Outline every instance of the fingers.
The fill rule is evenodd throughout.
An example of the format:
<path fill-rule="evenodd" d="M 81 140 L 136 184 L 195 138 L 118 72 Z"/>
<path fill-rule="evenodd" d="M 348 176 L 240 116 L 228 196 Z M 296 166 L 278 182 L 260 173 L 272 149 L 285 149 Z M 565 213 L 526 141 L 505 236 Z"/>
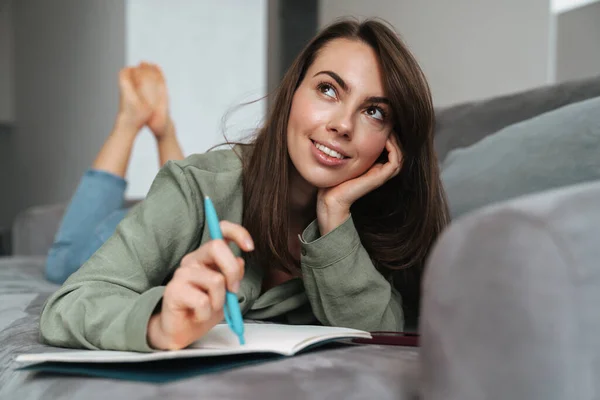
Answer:
<path fill-rule="evenodd" d="M 181 273 L 179 273 L 177 278 L 174 278 L 167 286 L 163 298 L 163 305 L 162 312 L 173 313 L 177 315 L 183 312 L 183 318 L 192 322 L 196 325 L 212 321 L 214 324 L 223 319 L 223 303 L 219 307 L 215 308 L 212 303 L 211 295 L 181 277 Z M 187 324 L 180 322 L 173 325 L 177 325 L 186 326 Z M 224 303 L 224 294 L 222 300 Z"/>
<path fill-rule="evenodd" d="M 251 236 L 247 230 L 243 227 L 237 224 L 232 223 L 228 221 L 220 221 L 220 227 L 224 238 L 232 240 L 243 250 L 248 252 L 254 250 L 254 244 Z"/>
<path fill-rule="evenodd" d="M 184 260 L 179 268 L 176 270 L 172 280 L 167 287 L 165 297 L 168 297 L 171 305 L 176 309 L 188 309 L 192 311 L 196 322 L 204 322 L 216 313 L 222 313 L 225 301 L 225 290 L 226 278 L 224 274 L 205 265 L 198 263 L 196 259 L 191 257 Z M 238 267 L 243 270 L 244 265 L 244 261 L 241 257 L 237 257 L 235 261 Z"/>
<path fill-rule="evenodd" d="M 225 286 L 234 293 L 238 291 L 240 282 L 244 274 L 244 261 L 239 257 L 236 258 L 225 240 L 231 241 L 235 243 L 242 249 L 246 251 L 252 251 L 254 248 L 254 244 L 248 231 L 239 225 L 222 220 L 220 224 L 224 240 L 213 240 L 203 244 L 197 250 L 186 255 L 181 262 L 181 266 L 190 266 L 200 268 L 208 267 L 214 269 L 223 275 L 225 279 Z"/>
<path fill-rule="evenodd" d="M 217 311 L 223 308 L 225 297 L 225 279 L 224 275 L 217 271 L 205 267 L 203 268 L 197 268 L 191 265 L 183 265 L 176 270 L 177 279 L 182 281 L 196 289 L 196 290 L 206 294 L 208 302 L 212 311 Z M 204 304 L 204 298 L 201 303 Z"/>
<path fill-rule="evenodd" d="M 209 319 L 213 313 L 213 309 L 210 300 L 209 295 L 191 284 L 181 284 L 174 295 L 173 300 L 177 307 L 190 310 L 193 316 L 193 319 L 197 322 L 203 322 Z"/>
<path fill-rule="evenodd" d="M 177 269 L 173 277 L 167 285 L 164 291 L 160 312 L 150 319 L 148 327 L 148 341 L 153 348 L 162 349 L 178 349 L 183 348 L 199 338 L 207 332 L 224 318 L 223 308 L 226 300 L 225 289 L 225 278 L 222 273 L 198 262 L 192 257 L 188 257 L 186 262 Z M 236 259 L 235 263 L 241 268 L 244 263 Z"/>
<path fill-rule="evenodd" d="M 354 187 L 355 195 L 353 198 L 357 198 L 377 188 L 399 173 L 402 166 L 402 153 L 394 134 L 392 133 L 385 143 L 385 147 L 388 153 L 388 161 L 384 164 L 376 163 L 361 177 L 357 179 Z M 356 195 L 358 192 L 360 196 Z"/>
<path fill-rule="evenodd" d="M 388 152 L 388 164 L 391 171 L 391 176 L 396 176 L 400 171 L 402 167 L 402 163 L 403 159 L 401 150 L 399 145 L 397 139 L 396 135 L 392 132 L 386 143 L 386 148 Z"/>
<path fill-rule="evenodd" d="M 200 251 L 197 253 L 197 260 L 202 263 L 209 265 L 216 266 L 225 277 L 228 290 L 237 293 L 244 272 L 231 250 L 223 240 L 214 240 L 203 245 L 207 251 Z"/>

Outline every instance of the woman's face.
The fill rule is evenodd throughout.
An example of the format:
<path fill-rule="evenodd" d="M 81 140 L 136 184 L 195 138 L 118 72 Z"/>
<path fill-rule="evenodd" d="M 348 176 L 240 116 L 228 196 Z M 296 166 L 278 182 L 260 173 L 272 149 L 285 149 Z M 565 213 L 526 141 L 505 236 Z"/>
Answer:
<path fill-rule="evenodd" d="M 359 41 L 343 39 L 335 39 L 322 48 L 294 95 L 287 130 L 288 151 L 293 164 L 300 175 L 312 185 L 318 188 L 332 187 L 363 174 L 371 167 L 382 153 L 391 130 L 391 109 L 385 94 L 380 65 L 374 52 L 370 46 Z"/>

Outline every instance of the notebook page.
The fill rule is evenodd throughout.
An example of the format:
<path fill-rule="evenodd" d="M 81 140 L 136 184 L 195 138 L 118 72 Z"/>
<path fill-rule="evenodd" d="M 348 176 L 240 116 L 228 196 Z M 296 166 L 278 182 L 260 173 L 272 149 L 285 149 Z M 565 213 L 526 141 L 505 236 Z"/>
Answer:
<path fill-rule="evenodd" d="M 16 362 L 58 362 L 81 363 L 129 363 L 182 358 L 201 357 L 255 353 L 274 353 L 284 355 L 292 355 L 312 344 L 331 339 L 353 337 L 371 337 L 369 333 L 352 329 L 318 326 L 308 326 L 269 324 L 250 324 L 245 324 L 245 333 L 246 345 L 240 345 L 236 336 L 225 323 L 217 325 L 202 338 L 185 349 L 173 351 L 158 351 L 151 353 L 145 353 L 121 351 L 89 350 L 74 350 L 60 349 L 59 351 L 33 354 L 21 354 L 16 358 Z"/>
<path fill-rule="evenodd" d="M 246 344 L 241 346 L 237 338 L 226 324 L 217 325 L 202 338 L 192 344 L 189 348 L 198 349 L 236 349 L 243 350 L 249 349 L 259 352 L 270 352 L 288 355 L 292 355 L 310 345 L 331 339 L 346 337 L 370 337 L 369 333 L 353 329 L 321 326 L 270 324 L 251 324 L 245 324 L 244 336 Z"/>

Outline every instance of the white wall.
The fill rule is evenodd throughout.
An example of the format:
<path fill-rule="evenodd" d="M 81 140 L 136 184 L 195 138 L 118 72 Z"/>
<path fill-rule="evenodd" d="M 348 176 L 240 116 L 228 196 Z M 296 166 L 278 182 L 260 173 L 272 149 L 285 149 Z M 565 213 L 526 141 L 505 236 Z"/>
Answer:
<path fill-rule="evenodd" d="M 456 0 L 452 1 L 438 0 L 345 0 L 320 0 L 320 26 L 324 25 L 339 17 L 350 15 L 359 17 L 380 16 L 393 24 L 418 59 L 431 85 L 435 104 L 440 106 L 498 95 L 542 85 L 551 80 L 549 46 L 550 2 L 546 0 Z"/>
<path fill-rule="evenodd" d="M 12 20 L 12 1 L 0 0 L 0 124 L 13 122 L 14 116 L 14 106 L 13 91 L 14 87 L 13 82 L 14 77 L 13 72 L 13 43 Z"/>
<path fill-rule="evenodd" d="M 585 6 L 592 3 L 598 2 L 600 0 L 551 0 L 551 8 L 554 13 L 561 13 L 567 11 Z"/>
<path fill-rule="evenodd" d="M 205 151 L 213 145 L 224 141 L 221 122 L 227 111 L 246 101 L 258 99 L 266 93 L 267 37 L 267 0 L 225 0 L 217 2 L 206 0 L 189 1 L 185 0 L 128 0 L 127 5 L 127 64 L 136 64 L 142 60 L 158 63 L 165 73 L 170 96 L 172 113 L 183 149 L 186 155 Z M 158 158 L 153 138 L 149 132 L 143 132 L 136 142 L 128 173 L 128 197 L 140 197 L 145 195 L 158 169 Z M 242 108 L 228 119 L 227 136 L 238 139 L 240 130 L 255 128 L 263 117 L 266 102 L 262 101 L 258 104 Z"/>
<path fill-rule="evenodd" d="M 556 37 L 557 41 L 556 56 L 556 78 L 558 82 L 580 79 L 600 75 L 600 2 L 588 2 L 588 4 L 559 13 L 556 17 Z"/>
<path fill-rule="evenodd" d="M 124 63 L 124 7 L 121 0 L 97 0 L 91 1 L 69 0 L 22 0 L 13 2 L 15 38 L 15 130 L 11 134 L 10 152 L 14 157 L 8 182 L 4 182 L 2 195 L 10 205 L 2 210 L 4 220 L 14 217 L 14 213 L 30 206 L 69 200 L 84 170 L 89 167 L 112 126 L 118 102 L 118 89 L 116 85 L 117 73 Z"/>

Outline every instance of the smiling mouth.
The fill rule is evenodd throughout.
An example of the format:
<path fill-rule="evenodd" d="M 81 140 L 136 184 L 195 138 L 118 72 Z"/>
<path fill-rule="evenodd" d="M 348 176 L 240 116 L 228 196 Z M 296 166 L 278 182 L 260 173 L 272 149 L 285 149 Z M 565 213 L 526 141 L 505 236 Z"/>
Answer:
<path fill-rule="evenodd" d="M 335 158 L 342 160 L 348 158 L 340 153 L 323 145 L 312 140 L 311 141 L 316 148 L 320 151 L 329 156 Z"/>

